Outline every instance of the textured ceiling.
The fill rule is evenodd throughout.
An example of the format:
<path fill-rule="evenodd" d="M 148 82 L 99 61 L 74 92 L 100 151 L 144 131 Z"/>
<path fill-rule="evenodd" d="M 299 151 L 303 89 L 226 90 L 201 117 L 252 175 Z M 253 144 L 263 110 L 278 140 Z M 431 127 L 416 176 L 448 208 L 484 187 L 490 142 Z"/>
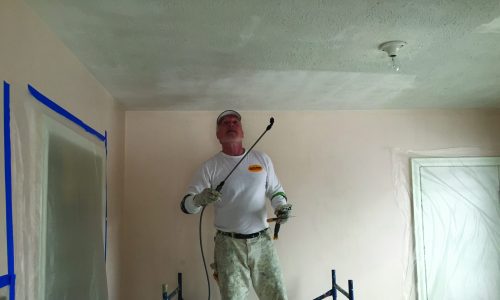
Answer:
<path fill-rule="evenodd" d="M 229 108 L 244 110 L 309 110 L 415 108 L 500 108 L 500 0 L 436 0 L 402 1 L 351 0 L 309 1 L 191 0 L 177 1 L 155 0 L 26 0 L 27 4 L 33 9 L 115 98 L 129 109 L 218 110 Z M 391 40 L 405 40 L 408 44 L 399 52 L 400 72 L 393 71 L 387 54 L 377 49 L 379 44 Z"/>

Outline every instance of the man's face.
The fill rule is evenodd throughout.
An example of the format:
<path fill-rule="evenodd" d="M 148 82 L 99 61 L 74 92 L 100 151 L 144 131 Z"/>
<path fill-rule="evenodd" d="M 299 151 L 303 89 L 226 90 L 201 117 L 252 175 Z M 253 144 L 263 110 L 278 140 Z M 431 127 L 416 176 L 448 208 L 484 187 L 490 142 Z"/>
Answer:
<path fill-rule="evenodd" d="M 217 126 L 216 134 L 218 139 L 219 139 L 220 143 L 224 143 L 241 142 L 243 139 L 244 135 L 241 123 L 239 119 L 236 116 L 230 115 L 223 118 Z"/>

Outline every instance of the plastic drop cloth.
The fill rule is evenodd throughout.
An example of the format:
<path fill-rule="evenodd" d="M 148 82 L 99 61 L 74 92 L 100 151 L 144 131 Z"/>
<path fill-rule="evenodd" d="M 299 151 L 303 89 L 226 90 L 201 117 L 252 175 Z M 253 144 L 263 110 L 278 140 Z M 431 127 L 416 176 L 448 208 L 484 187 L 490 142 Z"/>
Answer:
<path fill-rule="evenodd" d="M 104 143 L 67 119 L 44 106 L 26 91 L 11 94 L 11 111 L 13 209 L 16 285 L 16 298 L 21 300 L 36 299 L 44 300 L 107 299 L 107 292 L 105 266 L 105 171 L 106 159 Z"/>
<path fill-rule="evenodd" d="M 6 212 L 5 189 L 4 182 L 1 182 L 0 185 L 0 276 L 4 276 L 8 274 L 7 244 Z M 0 170 L 5 170 L 4 161 L 4 138 L 2 138 L 0 142 L 0 151 L 1 155 L 0 162 Z M 8 299 L 8 292 L 9 287 L 7 286 L 0 289 L 0 300 Z M 0 112 L 2 116 L 2 120 L 0 123 L 0 132 L 4 133 L 3 132 L 4 128 L 3 117 L 4 113 L 3 108 L 3 102 L 0 106 Z M 1 95 L 5 94 L 2 90 Z M 2 98 L 3 101 L 6 101 L 6 100 Z M 2 87 L 5 89 L 5 85 Z"/>
<path fill-rule="evenodd" d="M 0 300 L 8 300 L 9 298 L 9 286 L 4 286 L 6 287 L 0 288 Z"/>
<path fill-rule="evenodd" d="M 500 161 L 498 153 L 482 149 L 472 148 L 455 148 L 427 151 L 393 149 L 393 174 L 396 200 L 401 213 L 406 222 L 405 233 L 405 257 L 403 278 L 404 292 L 402 299 L 408 300 L 419 299 L 439 300 L 454 299 L 500 299 L 500 201 L 499 197 Z M 455 158 L 451 160 L 433 159 L 429 161 L 414 161 L 415 168 L 412 175 L 411 158 Z M 471 157 L 486 158 L 487 164 Z"/>

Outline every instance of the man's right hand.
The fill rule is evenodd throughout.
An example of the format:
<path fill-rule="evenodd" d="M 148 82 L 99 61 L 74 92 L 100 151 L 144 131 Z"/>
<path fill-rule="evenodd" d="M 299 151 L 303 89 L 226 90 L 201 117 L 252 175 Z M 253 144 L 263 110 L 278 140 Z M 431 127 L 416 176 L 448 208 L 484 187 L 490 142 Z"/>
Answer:
<path fill-rule="evenodd" d="M 193 201 L 195 205 L 199 207 L 201 206 L 205 206 L 216 201 L 220 201 L 221 200 L 221 196 L 222 194 L 214 189 L 210 188 L 206 188 L 200 193 L 194 196 Z"/>

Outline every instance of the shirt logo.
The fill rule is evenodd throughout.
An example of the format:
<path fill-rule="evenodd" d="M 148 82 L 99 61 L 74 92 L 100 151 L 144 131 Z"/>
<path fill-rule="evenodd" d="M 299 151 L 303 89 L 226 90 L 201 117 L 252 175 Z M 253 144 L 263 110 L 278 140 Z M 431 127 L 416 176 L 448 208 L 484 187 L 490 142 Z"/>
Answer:
<path fill-rule="evenodd" d="M 261 165 L 255 164 L 254 165 L 250 165 L 248 168 L 249 171 L 252 172 L 259 172 L 263 170 L 261 169 L 263 169 Z"/>

